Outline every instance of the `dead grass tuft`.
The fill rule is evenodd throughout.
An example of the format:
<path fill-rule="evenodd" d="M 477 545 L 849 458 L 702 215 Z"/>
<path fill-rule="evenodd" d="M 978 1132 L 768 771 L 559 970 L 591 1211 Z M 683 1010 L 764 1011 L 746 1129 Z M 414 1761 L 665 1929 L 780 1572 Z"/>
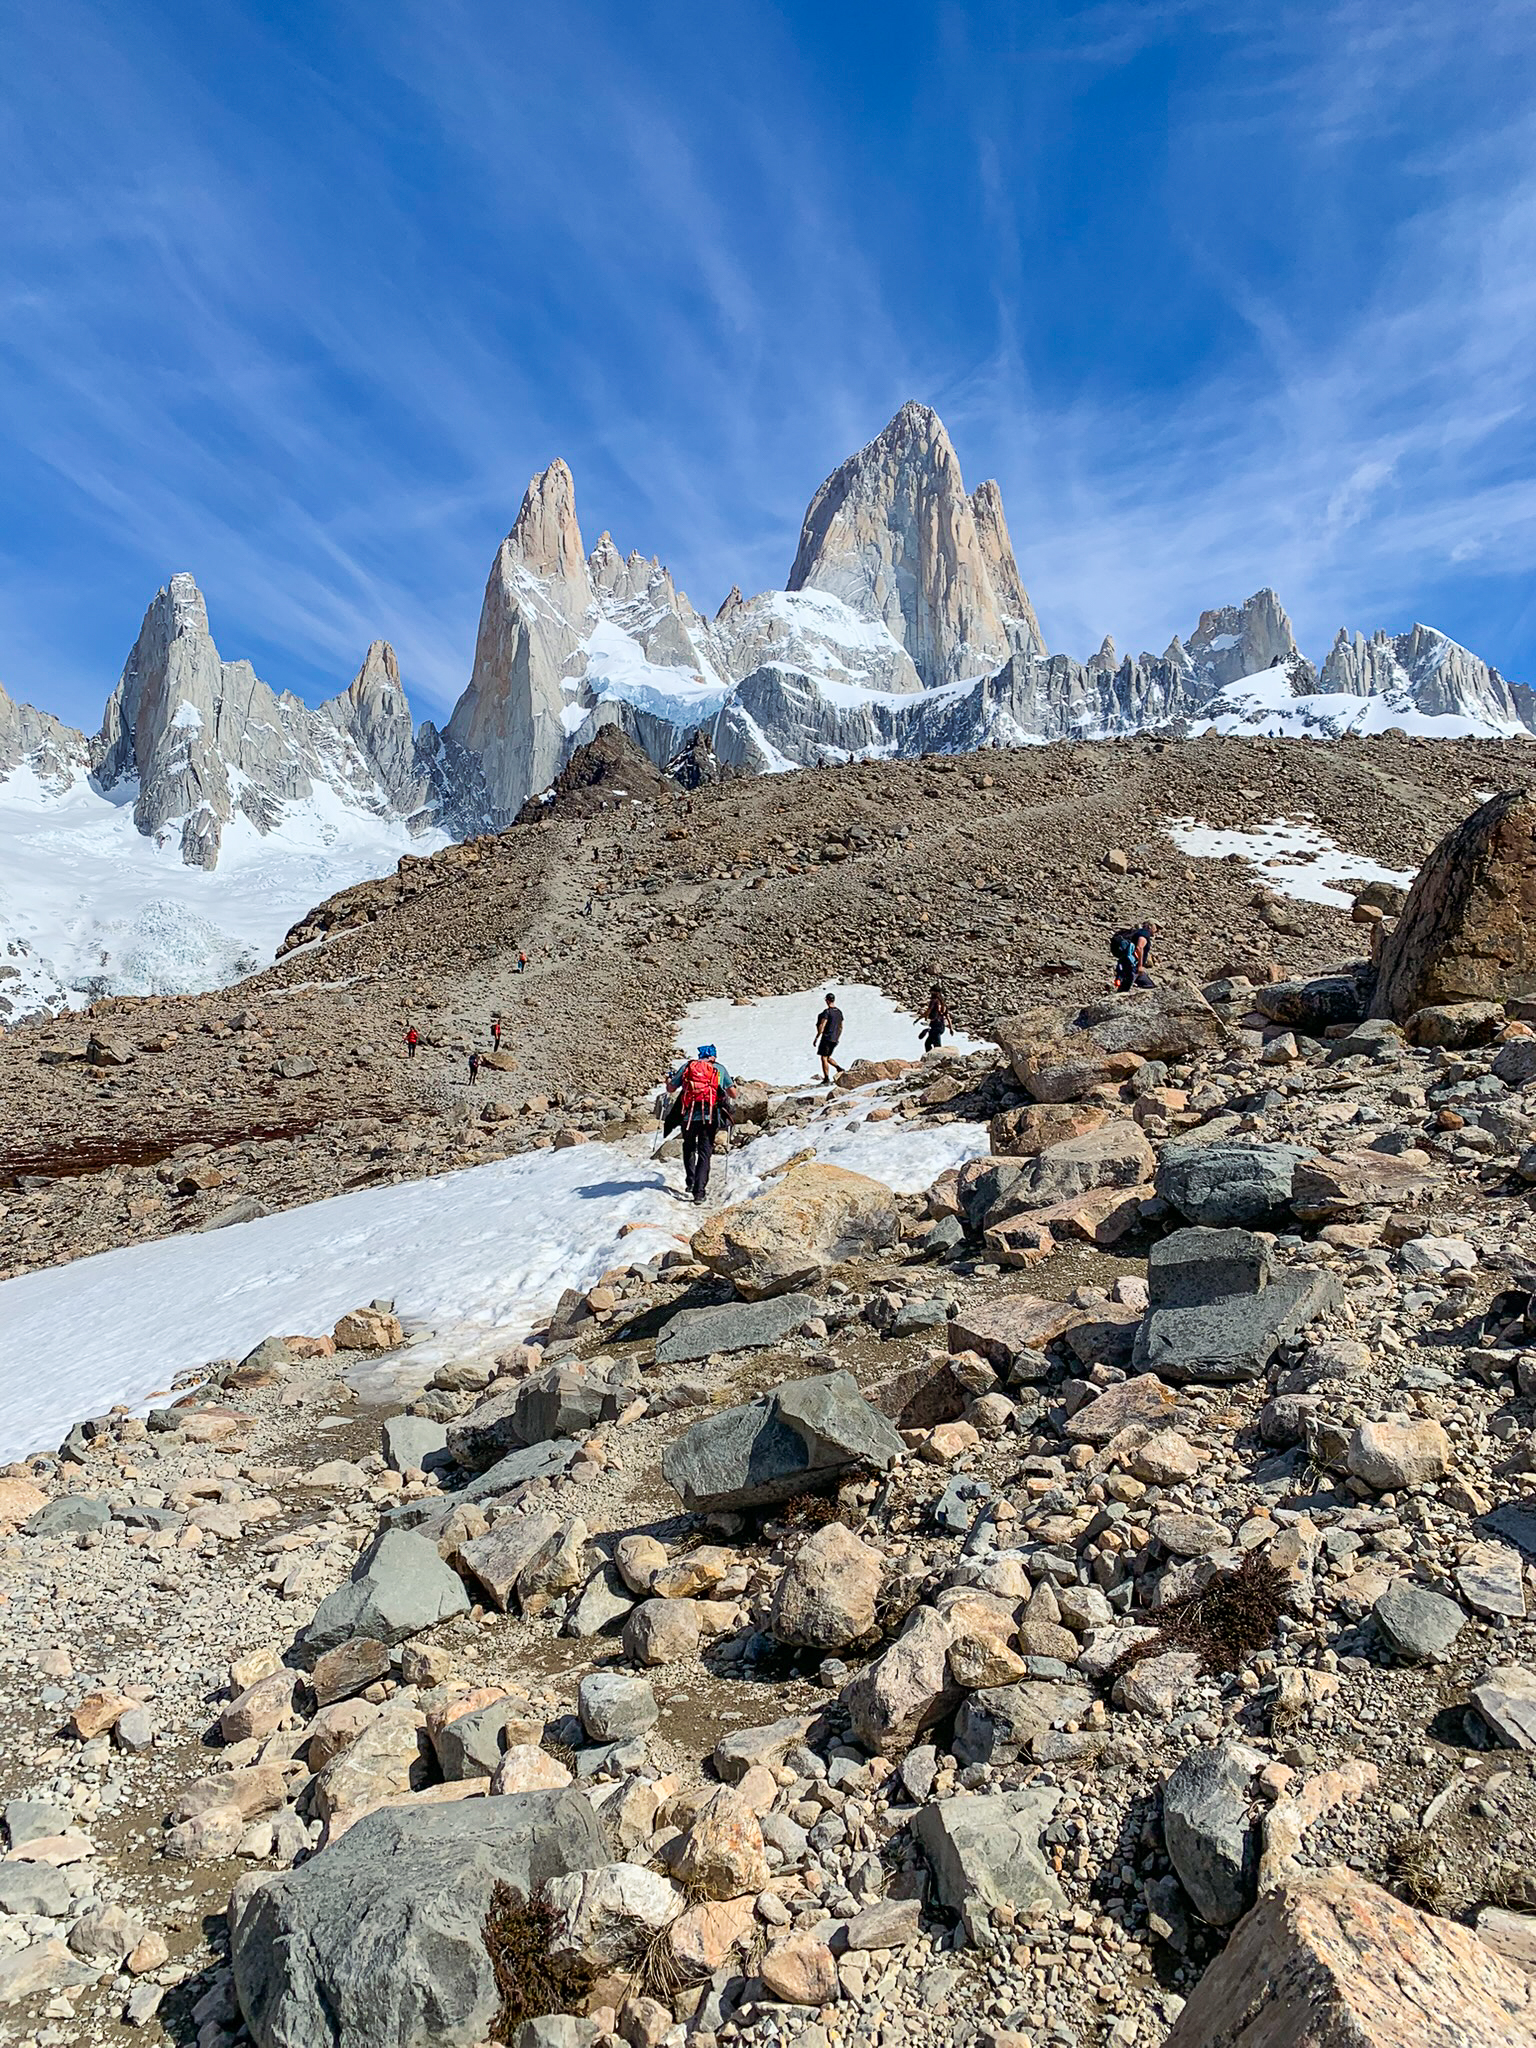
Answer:
<path fill-rule="evenodd" d="M 1141 1654 L 1149 1656 L 1174 1647 L 1199 1653 L 1205 1672 L 1220 1676 L 1239 1670 L 1249 1657 L 1272 1644 L 1280 1617 L 1286 1610 L 1287 1582 L 1282 1571 L 1258 1551 L 1248 1553 L 1234 1572 L 1220 1576 L 1192 1597 L 1156 1611 L 1157 1637 Z"/>
<path fill-rule="evenodd" d="M 497 1883 L 485 1923 L 484 1939 L 501 2005 L 490 2033 L 496 2042 L 510 2043 L 524 2021 L 558 2013 L 573 2013 L 582 2010 L 593 1986 L 593 1974 L 585 1966 L 553 1957 L 550 1952 L 559 1917 L 540 1888 L 526 1897 L 505 1883 Z"/>

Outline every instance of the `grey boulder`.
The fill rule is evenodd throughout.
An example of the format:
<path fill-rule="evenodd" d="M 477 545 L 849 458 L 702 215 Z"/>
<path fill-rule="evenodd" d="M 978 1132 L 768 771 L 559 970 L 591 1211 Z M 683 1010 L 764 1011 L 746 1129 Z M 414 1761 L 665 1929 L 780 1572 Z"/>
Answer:
<path fill-rule="evenodd" d="M 1164 1149 L 1155 1180 L 1156 1192 L 1190 1223 L 1217 1227 L 1262 1225 L 1282 1215 L 1290 1199 L 1296 1166 L 1311 1154 L 1303 1147 L 1227 1139 L 1195 1140 L 1171 1144 Z"/>
<path fill-rule="evenodd" d="M 41 1862 L 0 1863 L 0 1913 L 60 1918 L 70 1913 L 73 1902 L 73 1894 L 64 1871 L 50 1864 Z"/>
<path fill-rule="evenodd" d="M 499 2002 L 482 1929 L 498 1882 L 523 1894 L 571 1871 L 594 1868 L 608 1861 L 593 1808 L 579 1793 L 556 1790 L 482 1799 L 407 1812 L 385 1810 L 367 1814 L 323 1852 L 292 1871 L 278 1873 L 254 1889 L 232 1931 L 232 1963 L 241 2011 L 257 2048 L 466 2048 L 488 2036 Z"/>
<path fill-rule="evenodd" d="M 1352 974 L 1338 974 L 1268 983 L 1257 987 L 1252 998 L 1254 1007 L 1273 1023 L 1291 1027 L 1319 1037 L 1332 1025 L 1358 1023 L 1366 1014 L 1362 983 Z"/>
<path fill-rule="evenodd" d="M 616 1632 L 636 1604 L 617 1571 L 611 1564 L 604 1564 L 591 1574 L 585 1585 L 570 1601 L 562 1626 L 562 1633 L 567 1636 L 585 1638 Z"/>
<path fill-rule="evenodd" d="M 941 1903 L 959 1912 L 972 1938 L 990 1918 L 991 1909 L 1002 1904 L 1021 1912 L 1042 1904 L 1059 1914 L 1066 1910 L 1062 1892 L 1040 1848 L 1040 1835 L 1051 1820 L 1062 1795 L 1056 1789 L 1034 1786 L 1015 1792 L 979 1796 L 962 1794 L 923 1807 L 912 1828 L 932 1870 L 935 1889 Z"/>
<path fill-rule="evenodd" d="M 444 1424 L 425 1417 L 402 1413 L 385 1419 L 382 1431 L 382 1447 L 385 1460 L 391 1469 L 398 1471 L 435 1469 L 450 1462 L 447 1452 L 447 1430 Z"/>
<path fill-rule="evenodd" d="M 1484 1680 L 1473 1689 L 1472 1698 L 1480 1715 L 1498 1739 L 1507 1746 L 1527 1751 L 1536 1750 L 1536 1673 L 1524 1666 L 1507 1665 L 1492 1668 Z"/>
<path fill-rule="evenodd" d="M 1095 1697 L 1088 1687 L 1069 1682 L 1028 1680 L 1009 1685 L 981 1688 L 967 1696 L 957 1713 L 951 1749 L 962 1764 L 986 1763 L 998 1766 L 1016 1760 L 1038 1735 L 1044 1735 L 1056 1721 L 1083 1720 Z"/>
<path fill-rule="evenodd" d="M 463 1582 L 443 1561 L 432 1541 L 408 1531 L 388 1528 L 362 1553 L 349 1582 L 324 1598 L 300 1640 L 301 1658 L 307 1667 L 323 1653 L 353 1639 L 367 1636 L 390 1647 L 470 1608 Z"/>
<path fill-rule="evenodd" d="M 1265 1285 L 1269 1275 L 1269 1255 L 1262 1241 L 1246 1229 L 1195 1226 L 1174 1231 L 1153 1246 L 1148 1258 L 1147 1283 L 1150 1308 L 1198 1306 L 1228 1296 L 1257 1294 Z"/>
<path fill-rule="evenodd" d="M 704 1359 L 710 1355 L 771 1346 L 778 1343 L 821 1313 L 816 1300 L 807 1293 L 795 1292 L 754 1302 L 741 1302 L 684 1310 L 672 1317 L 657 1336 L 656 1355 L 658 1365 L 677 1365 Z"/>
<path fill-rule="evenodd" d="M 1133 1370 L 1177 1383 L 1191 1380 L 1225 1384 L 1261 1378 L 1278 1347 L 1336 1304 L 1341 1297 L 1340 1283 L 1332 1276 L 1315 1269 L 1274 1281 L 1258 1294 L 1226 1297 L 1200 1306 L 1160 1308 L 1149 1312 L 1138 1330 L 1133 1353 Z"/>
<path fill-rule="evenodd" d="M 1467 1620 L 1458 1602 L 1406 1580 L 1395 1581 L 1376 1600 L 1371 1611 L 1378 1628 L 1399 1659 L 1409 1663 L 1438 1661 L 1447 1654 Z"/>
<path fill-rule="evenodd" d="M 519 1392 L 514 1411 L 516 1431 L 523 1445 L 536 1446 L 555 1439 L 579 1435 L 593 1429 L 605 1417 L 617 1412 L 613 1392 L 605 1380 L 579 1373 L 567 1367 L 553 1366 L 525 1380 Z"/>
<path fill-rule="evenodd" d="M 658 1720 L 659 1708 L 651 1682 L 642 1676 L 616 1671 L 589 1672 L 581 1681 L 578 1690 L 578 1712 L 587 1737 L 594 1742 L 616 1742 L 643 1734 Z"/>
<path fill-rule="evenodd" d="M 1174 1869 L 1198 1915 L 1210 1925 L 1222 1928 L 1236 1923 L 1253 1899 L 1257 1884 L 1258 1836 L 1249 1819 L 1248 1789 L 1258 1760 L 1254 1752 L 1230 1741 L 1197 1751 L 1183 1761 L 1163 1785 L 1164 1842 Z"/>
<path fill-rule="evenodd" d="M 807 1490 L 830 1485 L 851 1469 L 867 1467 L 884 1472 L 906 1453 L 904 1443 L 888 1420 L 863 1399 L 851 1374 L 841 1371 L 782 1385 L 772 1393 L 703 1418 L 667 1448 L 662 1460 L 663 1474 L 689 1511 L 749 1508 L 774 1504 Z"/>
<path fill-rule="evenodd" d="M 22 1526 L 24 1534 L 43 1537 L 55 1537 L 96 1532 L 106 1527 L 111 1519 L 111 1507 L 106 1499 L 94 1496 L 66 1495 L 49 1502 L 35 1512 Z"/>

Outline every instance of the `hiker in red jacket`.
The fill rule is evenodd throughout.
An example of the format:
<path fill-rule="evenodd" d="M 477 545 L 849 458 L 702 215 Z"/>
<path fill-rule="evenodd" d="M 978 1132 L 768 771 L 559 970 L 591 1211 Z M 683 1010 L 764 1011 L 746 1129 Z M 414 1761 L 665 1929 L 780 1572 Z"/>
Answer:
<path fill-rule="evenodd" d="M 736 1086 L 713 1045 L 703 1045 L 693 1059 L 681 1063 L 668 1077 L 667 1087 L 672 1097 L 663 1128 L 682 1130 L 685 1191 L 697 1206 L 705 1203 L 717 1132 L 732 1123 Z"/>
<path fill-rule="evenodd" d="M 414 1026 L 410 1026 L 405 1035 L 408 1057 L 414 1058 L 420 1041 L 418 1032 Z"/>
<path fill-rule="evenodd" d="M 498 1015 L 493 1018 L 491 1025 L 491 1035 L 494 1049 L 499 1050 L 502 1033 L 502 1018 Z"/>

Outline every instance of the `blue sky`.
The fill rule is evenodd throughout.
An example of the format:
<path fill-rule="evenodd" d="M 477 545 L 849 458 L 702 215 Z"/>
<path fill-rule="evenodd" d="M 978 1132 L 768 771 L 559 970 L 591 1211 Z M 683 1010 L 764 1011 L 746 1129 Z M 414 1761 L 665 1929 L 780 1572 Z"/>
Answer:
<path fill-rule="evenodd" d="M 1521 4 L 1067 4 L 628 4 L 242 4 L 10 0 L 0 92 L 0 678 L 12 692 L 93 727 L 155 588 L 179 568 L 198 575 L 222 653 L 315 700 L 345 685 L 373 636 L 394 641 L 417 715 L 441 715 L 467 679 L 484 576 L 531 473 L 559 453 L 573 465 L 584 534 L 660 554 L 700 607 L 784 580 L 806 502 L 824 475 L 912 396 L 939 408 L 971 483 L 998 476 L 1025 579 L 1053 648 L 1160 648 L 1204 609 L 1273 583 L 1315 657 L 1338 629 L 1435 623 L 1519 679 L 1536 679 L 1536 114 L 1536 28 Z"/>

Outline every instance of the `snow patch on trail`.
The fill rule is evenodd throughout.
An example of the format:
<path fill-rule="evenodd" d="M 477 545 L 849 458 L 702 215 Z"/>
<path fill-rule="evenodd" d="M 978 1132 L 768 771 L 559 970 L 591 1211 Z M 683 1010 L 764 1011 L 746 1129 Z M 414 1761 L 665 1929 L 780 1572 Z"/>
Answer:
<path fill-rule="evenodd" d="M 529 1154 L 431 1179 L 357 1192 L 240 1225 L 122 1248 L 0 1283 L 0 1463 L 59 1443 L 75 1423 L 124 1402 L 139 1407 L 212 1359 L 241 1356 L 267 1334 L 326 1331 L 345 1310 L 376 1297 L 392 1298 L 407 1324 L 431 1327 L 436 1358 L 479 1349 L 498 1332 L 511 1342 L 538 1325 L 567 1286 L 585 1290 L 613 1265 L 644 1259 L 692 1232 L 698 1214 L 670 1190 L 678 1172 L 652 1160 L 650 1136 Z M 987 1149 L 987 1126 L 960 1122 L 916 1128 L 894 1120 L 869 1123 L 869 1094 L 838 1098 L 821 1119 L 764 1137 L 716 1162 L 717 1188 L 732 1203 L 764 1189 L 768 1170 L 810 1145 L 819 1160 L 872 1175 L 899 1193 L 924 1189 L 942 1172 Z M 625 1223 L 648 1226 L 620 1236 Z"/>
<path fill-rule="evenodd" d="M 829 987 L 835 990 L 846 1020 L 837 1058 L 847 1066 L 857 1060 L 922 1059 L 921 1027 L 912 1014 L 879 989 L 869 985 L 844 986 L 834 979 L 804 993 L 754 999 L 744 1003 L 721 998 L 694 1003 L 678 1024 L 675 1042 L 678 1052 L 692 1054 L 699 1044 L 712 1043 L 734 1078 L 759 1080 L 774 1088 L 795 1088 L 820 1082 L 820 1064 L 814 1048 L 816 1022 Z M 947 1038 L 945 1048 L 964 1054 L 986 1049 L 983 1043 L 960 1034 Z"/>
<path fill-rule="evenodd" d="M 1346 910 L 1352 906 L 1351 893 L 1333 885 L 1340 881 L 1383 881 L 1406 889 L 1413 881 L 1416 869 L 1393 870 L 1365 856 L 1348 853 L 1314 825 L 1277 818 L 1252 831 L 1213 829 L 1186 818 L 1168 821 L 1163 829 L 1182 852 L 1201 858 L 1222 859 L 1236 856 L 1245 860 L 1256 875 L 1278 894 Z"/>

